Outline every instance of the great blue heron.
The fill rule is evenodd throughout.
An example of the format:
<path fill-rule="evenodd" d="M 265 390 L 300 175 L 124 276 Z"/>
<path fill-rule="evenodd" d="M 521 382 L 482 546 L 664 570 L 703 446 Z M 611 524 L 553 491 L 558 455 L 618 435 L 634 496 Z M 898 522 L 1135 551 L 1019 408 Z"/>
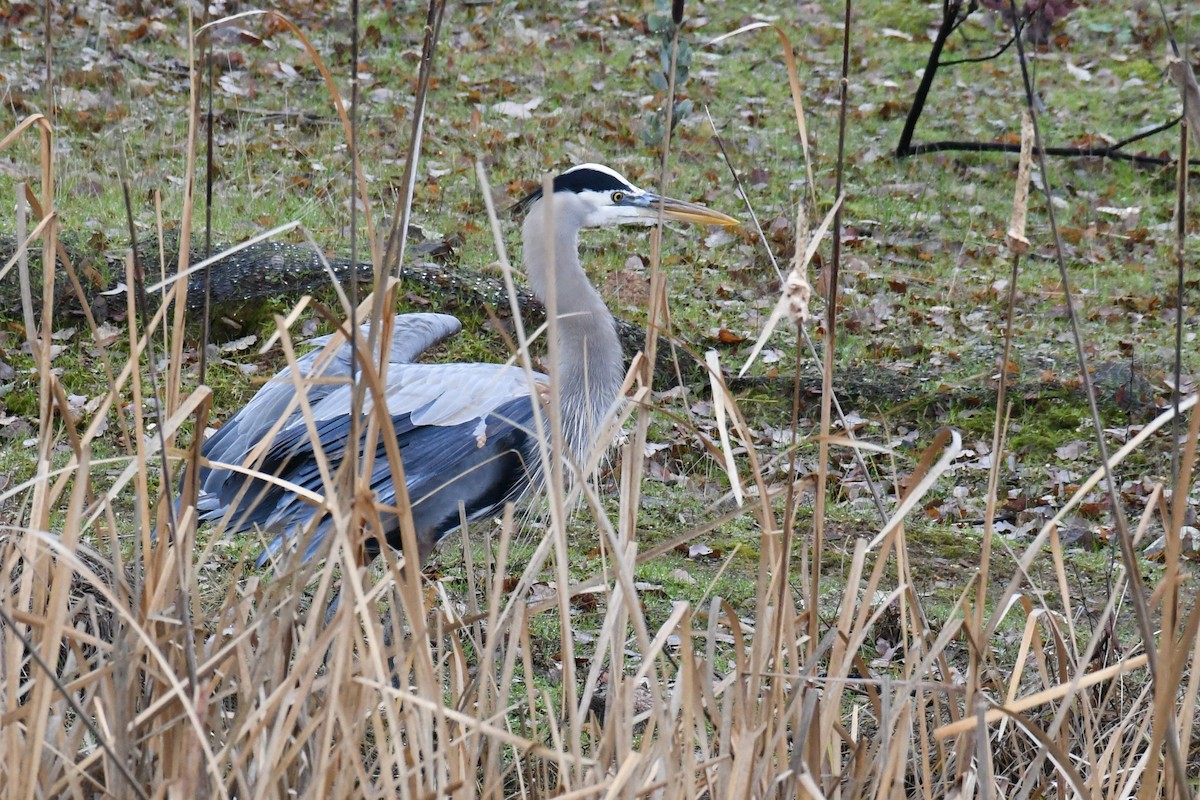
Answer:
<path fill-rule="evenodd" d="M 395 317 L 385 399 L 404 469 L 422 564 L 442 537 L 460 524 L 460 504 L 468 520 L 485 518 L 522 493 L 537 477 L 540 460 L 534 425 L 535 404 L 548 378 L 535 373 L 533 387 L 520 367 L 484 363 L 414 364 L 423 352 L 462 328 L 456 317 L 423 312 Z M 623 384 L 624 359 L 611 314 L 579 263 L 578 236 L 580 229 L 628 224 L 653 224 L 661 212 L 666 219 L 725 226 L 737 225 L 733 218 L 693 203 L 663 197 L 638 188 L 607 166 L 586 164 L 568 169 L 553 180 L 553 209 L 539 188 L 523 199 L 523 259 L 533 291 L 544 301 L 553 286 L 557 308 L 558 382 L 564 442 L 574 457 L 582 461 Z M 282 371 L 203 445 L 202 454 L 210 462 L 251 466 L 259 459 L 257 470 L 316 493 L 325 490 L 308 423 L 294 402 L 295 390 L 289 369 Z M 259 558 L 260 565 L 305 532 L 304 559 L 316 554 L 331 525 L 328 518 L 313 524 L 318 509 L 288 488 L 226 468 L 206 466 L 199 475 L 201 520 L 230 518 L 229 532 L 259 528 L 275 536 Z M 314 351 L 299 361 L 317 437 L 332 472 L 337 469 L 349 446 L 353 389 L 345 379 L 351 375 L 349 344 L 321 366 Z M 398 495 L 382 441 L 377 448 L 370 483 L 381 505 L 395 507 Z M 400 550 L 401 540 L 398 518 L 383 519 L 387 545 Z M 290 405 L 293 409 L 270 443 L 261 444 Z M 366 543 L 368 558 L 378 554 L 380 545 L 373 539 Z"/>

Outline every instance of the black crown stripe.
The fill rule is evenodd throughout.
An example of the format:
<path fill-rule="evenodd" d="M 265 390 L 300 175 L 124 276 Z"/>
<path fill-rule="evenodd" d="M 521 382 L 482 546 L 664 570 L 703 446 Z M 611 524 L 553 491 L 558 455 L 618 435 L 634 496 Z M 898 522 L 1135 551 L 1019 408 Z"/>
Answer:
<path fill-rule="evenodd" d="M 579 168 L 556 176 L 553 181 L 553 192 L 569 191 L 576 193 L 587 191 L 634 191 L 633 187 L 622 180 L 606 172 L 588 168 Z M 516 203 L 515 207 L 525 211 L 537 200 L 543 196 L 543 189 L 539 187 Z"/>

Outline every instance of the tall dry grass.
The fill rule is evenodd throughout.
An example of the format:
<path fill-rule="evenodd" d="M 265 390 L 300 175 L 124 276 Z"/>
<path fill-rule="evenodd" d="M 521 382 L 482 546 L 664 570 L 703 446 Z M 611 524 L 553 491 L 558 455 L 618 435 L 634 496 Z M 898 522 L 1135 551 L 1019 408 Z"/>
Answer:
<path fill-rule="evenodd" d="M 1070 591 L 1056 524 L 1104 477 L 1099 469 L 1023 552 L 1003 594 L 989 592 L 987 551 L 1005 544 L 985 531 L 984 570 L 963 580 L 961 600 L 946 620 L 931 620 L 916 590 L 904 521 L 962 449 L 954 431 L 939 432 L 877 536 L 859 539 L 840 579 L 821 575 L 819 540 L 794 524 L 792 488 L 774 485 L 715 359 L 711 385 L 725 419 L 723 438 L 746 449 L 745 459 L 723 461 L 763 534 L 753 607 L 736 609 L 720 596 L 676 604 L 666 620 L 650 620 L 634 586 L 637 566 L 703 531 L 686 530 L 648 550 L 637 539 L 642 453 L 652 402 L 645 371 L 630 374 L 631 402 L 614 422 L 633 429 L 619 456 L 621 503 L 615 520 L 603 513 L 595 485 L 552 479 L 545 533 L 524 565 L 512 560 L 519 515 L 509 508 L 483 563 L 467 563 L 470 596 L 454 599 L 390 557 L 382 572 L 358 567 L 358 544 L 378 519 L 357 472 L 313 499 L 335 520 L 328 556 L 317 565 L 286 564 L 275 577 L 236 564 L 208 593 L 214 545 L 198 546 L 194 507 L 167 502 L 161 464 L 174 473 L 189 454 L 174 443 L 186 424 L 203 430 L 211 392 L 144 369 L 151 352 L 183 364 L 182 280 L 154 317 L 139 316 L 129 295 L 129 357 L 110 365 L 110 390 L 87 429 L 75 430 L 46 346 L 55 327 L 49 302 L 36 314 L 27 289 L 27 333 L 38 364 L 40 421 L 35 475 L 3 496 L 25 500 L 0 540 L 0 797 L 668 797 L 1177 797 L 1190 793 L 1197 692 L 1200 617 L 1179 558 L 1179 540 L 1200 430 L 1195 394 L 1178 404 L 1189 425 L 1175 486 L 1159 486 L 1132 536 L 1159 526 L 1167 532 L 1167 571 L 1153 591 L 1120 575 L 1105 610 L 1087 626 Z M 52 125 L 34 115 L 0 142 L 0 151 L 36 134 L 41 156 L 41 196 L 27 243 L 55 252 Z M 594 525 L 606 568 L 587 580 L 570 582 L 567 510 L 575 506 Z M 572 598 L 584 593 L 597 597 L 604 616 L 590 662 L 573 654 Z M 1130 595 L 1142 592 L 1157 638 L 1118 650 L 1113 635 Z M 548 680 L 535 664 L 531 625 L 539 614 L 558 618 L 561 670 Z M 97 463 L 91 448 L 108 414 L 128 428 L 128 453 Z M 899 645 L 887 664 L 869 663 L 863 648 L 884 629 Z M 392 311 L 386 282 L 354 314 L 384 321 Z M 1175 416 L 1169 410 L 1109 459 L 1114 468 Z M 654 313 L 667 313 L 667 276 L 653 268 Z M 1027 576 L 1039 559 L 1051 563 L 1055 585 L 1034 587 Z M 1004 619 L 1019 631 L 1017 653 L 993 644 Z M 558 464 L 562 446 L 549 413 L 546 464 Z M 994 459 L 1000 469 L 1005 426 L 1003 394 L 996 417 Z M 364 391 L 379 391 L 385 377 L 364 357 Z M 831 435 L 827 406 L 821 447 L 864 446 Z M 56 275 L 46 270 L 40 297 L 52 298 Z M 529 366 L 528 340 L 521 331 L 516 358 Z M 281 341 L 290 361 L 289 320 L 281 319 Z M 5 268 L 28 276 L 23 253 Z M 340 586 L 342 602 L 327 619 L 328 600 Z M 70 457 L 54 459 L 65 441 Z"/>

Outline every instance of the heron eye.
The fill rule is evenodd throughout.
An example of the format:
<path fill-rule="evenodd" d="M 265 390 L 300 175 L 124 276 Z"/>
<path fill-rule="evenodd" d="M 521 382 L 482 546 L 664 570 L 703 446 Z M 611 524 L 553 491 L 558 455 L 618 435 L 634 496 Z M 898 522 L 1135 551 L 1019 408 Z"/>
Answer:
<path fill-rule="evenodd" d="M 618 204 L 622 202 L 625 198 L 625 193 L 621 191 L 614 191 L 611 196 L 611 199 L 614 204 Z"/>

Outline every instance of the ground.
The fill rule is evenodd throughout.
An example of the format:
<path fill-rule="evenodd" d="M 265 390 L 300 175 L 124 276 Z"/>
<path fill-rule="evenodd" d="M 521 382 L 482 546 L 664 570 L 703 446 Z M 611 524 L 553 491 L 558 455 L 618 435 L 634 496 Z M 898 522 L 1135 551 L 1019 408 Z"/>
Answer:
<path fill-rule="evenodd" d="M 967 450 L 925 499 L 907 527 L 914 575 L 933 615 L 948 616 L 978 562 L 999 370 L 1014 380 L 997 529 L 1018 552 L 1096 465 L 1096 446 L 1066 320 L 1067 293 L 1057 267 L 1042 187 L 1049 184 L 1107 437 L 1113 450 L 1168 402 L 1175 338 L 1174 169 L 1107 160 L 1051 158 L 1045 176 L 1035 167 L 1028 254 L 1020 262 L 1012 357 L 1000 365 L 1011 260 L 1005 241 L 1016 169 L 1015 155 L 948 152 L 897 160 L 892 156 L 941 5 L 868 3 L 855 10 L 848 98 L 842 250 L 834 379 L 856 434 L 891 450 L 867 457 L 888 508 L 938 428 L 960 430 Z M 669 230 L 663 245 L 674 331 L 697 352 L 715 347 L 731 377 L 745 360 L 779 294 L 779 273 L 793 258 L 797 202 L 815 228 L 834 201 L 842 9 L 832 3 L 773 4 L 688 2 L 682 36 L 692 56 L 669 160 L 670 193 L 740 216 L 748 223 L 735 233 Z M 452 264 L 485 271 L 497 258 L 475 172 L 476 159 L 486 166 L 497 208 L 504 210 L 549 173 L 586 160 L 608 163 L 644 186 L 656 187 L 661 153 L 665 6 L 600 1 L 561 5 L 504 1 L 453 5 L 441 32 L 412 209 L 422 237 L 450 243 Z M 188 20 L 178 4 L 56 5 L 55 97 L 59 225 L 90 239 L 98 253 L 96 280 L 115 284 L 128 238 L 119 176 L 128 174 L 138 236 L 154 237 L 160 197 L 167 227 L 178 228 L 186 163 Z M 348 147 L 313 60 L 286 29 L 264 17 L 248 17 L 214 33 L 214 240 L 231 243 L 295 219 L 329 252 L 348 254 Z M 1156 10 L 1098 1 L 1073 11 L 1034 52 L 1042 134 L 1050 145 L 1118 140 L 1177 115 L 1180 97 L 1161 71 L 1166 36 Z M 364 8 L 358 141 L 376 220 L 384 219 L 402 186 L 424 12 L 406 3 Z M 727 475 L 700 437 L 715 437 L 714 407 L 705 383 L 662 391 L 651 435 L 639 530 L 644 549 L 729 510 Z M 782 457 L 790 443 L 796 336 L 779 330 L 737 392 L 771 487 L 800 486 L 798 533 L 809 531 L 820 401 L 811 389 L 800 396 L 795 466 Z M 761 529 L 743 514 L 642 567 L 644 603 L 664 619 L 676 598 L 697 601 L 713 591 L 738 605 L 754 597 Z M 995 59 L 940 69 L 915 138 L 1017 141 L 1023 97 L 1011 49 Z M 224 346 L 210 368 L 215 420 L 227 419 L 282 362 L 278 352 L 259 357 L 247 336 L 263 339 L 292 297 L 224 313 L 214 321 L 213 340 Z M 0 18 L 2 128 L 46 107 L 40 7 L 18 3 Z M 1106 602 L 1116 554 L 1107 499 L 1097 491 L 1064 527 L 1076 603 L 1094 611 Z M 637 230 L 588 233 L 582 254 L 617 315 L 642 320 L 650 239 Z M 845 449 L 834 451 L 825 566 L 830 586 L 839 587 L 853 542 L 881 527 L 861 471 Z M 0 435 L 19 446 L 36 426 L 36 381 L 17 314 L 0 329 Z M 76 308 L 56 308 L 61 378 L 85 423 L 105 380 Z M 343 3 L 283 3 L 348 95 L 349 35 Z M 1121 497 L 1136 520 L 1154 483 L 1170 479 L 1169 437 L 1160 434 L 1120 467 Z M 712 39 L 755 21 L 776 22 L 791 38 L 799 65 L 815 186 L 807 181 L 778 38 L 766 29 L 710 45 Z M 503 358 L 505 346 L 480 309 L 460 309 L 467 331 L 435 356 L 447 360 Z M 946 58 L 986 55 L 1006 39 L 1004 18 L 981 9 L 949 44 Z M 0 153 L 0 197 L 36 176 L 36 149 L 31 143 Z M 1191 388 L 1199 367 L 1194 278 L 1186 287 L 1183 376 Z M 430 573 L 459 593 L 468 587 L 457 542 L 436 558 Z M 0 485 L 14 485 L 30 476 L 32 451 L 17 446 L 0 455 Z M 578 531 L 572 568 L 582 577 L 595 573 L 595 533 Z M 1170 158 L 1178 139 L 1174 129 L 1130 148 Z M 505 245 L 515 259 L 520 228 L 504 215 Z M 408 286 L 405 309 L 425 308 L 421 286 Z M 810 383 L 821 368 L 804 352 L 798 369 Z M 102 441 L 115 454 L 123 448 L 115 424 Z M 606 473 L 600 483 L 615 511 L 615 479 Z M 819 349 L 827 332 L 818 318 L 808 324 Z M 992 572 L 999 588 L 1012 572 L 1003 561 Z M 1030 578 L 1051 581 L 1050 565 L 1039 564 Z M 580 610 L 580 636 L 599 611 Z M 739 198 L 729 169 L 741 176 L 747 202 Z M 1200 251 L 1192 236 L 1185 253 L 1191 265 Z"/>

